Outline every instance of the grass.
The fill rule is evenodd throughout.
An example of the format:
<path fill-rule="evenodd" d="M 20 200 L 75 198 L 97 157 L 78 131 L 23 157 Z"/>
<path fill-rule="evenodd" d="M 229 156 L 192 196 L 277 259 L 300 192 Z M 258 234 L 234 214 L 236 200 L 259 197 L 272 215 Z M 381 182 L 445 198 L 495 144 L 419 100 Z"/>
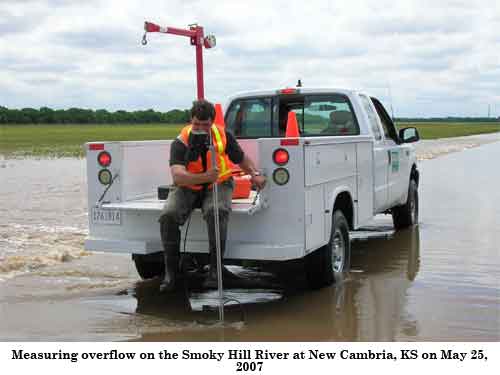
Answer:
<path fill-rule="evenodd" d="M 94 141 L 161 140 L 176 138 L 183 124 L 116 125 L 78 125 L 0 125 L 0 154 L 8 154 L 12 156 L 83 157 L 84 151 L 82 146 L 85 142 Z M 398 128 L 416 126 L 422 139 L 431 139 L 462 136 L 496 132 L 500 132 L 500 124 L 496 123 L 398 123 Z"/>
<path fill-rule="evenodd" d="M 406 127 L 415 127 L 418 129 L 421 139 L 432 139 L 454 137 L 465 136 L 488 133 L 500 132 L 500 123 L 486 123 L 476 122 L 472 123 L 468 122 L 458 123 L 441 123 L 437 122 L 433 123 L 417 123 L 403 122 L 397 124 L 397 128 L 400 129 Z"/>
<path fill-rule="evenodd" d="M 183 125 L 163 124 L 131 125 L 86 125 L 8 125 L 0 126 L 0 153 L 16 156 L 84 157 L 83 143 L 93 141 L 126 141 L 149 140 L 162 140 L 175 138 L 178 134 Z"/>

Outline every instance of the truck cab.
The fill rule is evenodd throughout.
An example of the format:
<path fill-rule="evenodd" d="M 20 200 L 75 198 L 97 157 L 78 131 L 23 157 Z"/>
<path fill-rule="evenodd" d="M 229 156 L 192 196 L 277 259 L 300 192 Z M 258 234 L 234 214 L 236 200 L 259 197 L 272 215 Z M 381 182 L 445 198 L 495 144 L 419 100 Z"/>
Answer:
<path fill-rule="evenodd" d="M 287 88 L 238 94 L 228 100 L 225 115 L 226 128 L 234 134 L 242 148 L 269 179 L 262 192 L 252 191 L 248 198 L 234 200 L 229 222 L 225 261 L 239 263 L 246 260 L 265 262 L 303 261 L 309 287 L 316 288 L 331 284 L 337 274 L 349 270 L 350 246 L 349 232 L 357 229 L 380 213 L 392 214 L 395 227 L 399 229 L 418 223 L 418 189 L 419 177 L 414 149 L 411 143 L 420 139 L 415 128 L 401 129 L 399 134 L 380 101 L 362 92 L 338 89 Z M 89 237 L 84 244 L 87 250 L 131 253 L 141 276 L 145 278 L 158 276 L 163 272 L 158 218 L 164 203 L 157 195 L 157 186 L 172 183 L 168 165 L 170 140 L 143 142 L 93 142 L 86 144 L 89 193 Z M 208 251 L 208 236 L 199 211 L 194 211 L 190 226 L 183 229 L 181 248 L 200 260 Z M 287 138 L 287 118 L 292 111 L 297 119 L 299 135 Z M 105 167 L 99 162 L 104 152 L 110 162 Z M 109 174 L 103 183 L 101 173 Z"/>

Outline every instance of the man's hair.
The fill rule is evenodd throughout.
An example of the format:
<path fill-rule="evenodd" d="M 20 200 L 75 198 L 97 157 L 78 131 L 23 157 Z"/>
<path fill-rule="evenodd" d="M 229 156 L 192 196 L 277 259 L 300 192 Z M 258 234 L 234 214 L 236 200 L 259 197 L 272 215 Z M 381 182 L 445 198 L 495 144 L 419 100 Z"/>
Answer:
<path fill-rule="evenodd" d="M 215 109 L 214 105 L 210 102 L 205 100 L 195 100 L 197 101 L 193 101 L 193 105 L 191 109 L 191 118 L 196 117 L 198 120 L 203 121 L 210 119 L 214 120 L 215 116 Z"/>

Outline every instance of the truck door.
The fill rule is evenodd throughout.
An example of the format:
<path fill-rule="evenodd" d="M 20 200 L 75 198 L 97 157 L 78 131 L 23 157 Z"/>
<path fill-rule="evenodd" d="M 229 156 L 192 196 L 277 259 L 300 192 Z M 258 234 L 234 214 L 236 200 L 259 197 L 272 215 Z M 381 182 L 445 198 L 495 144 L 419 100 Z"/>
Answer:
<path fill-rule="evenodd" d="M 380 101 L 372 97 L 372 101 L 377 111 L 378 116 L 383 129 L 384 143 L 389 157 L 388 166 L 388 202 L 389 208 L 404 202 L 408 185 L 408 180 L 405 175 L 405 173 L 408 169 L 408 155 L 405 149 L 399 145 L 400 142 L 394 125 L 390 117 L 383 106 Z"/>
<path fill-rule="evenodd" d="M 374 138 L 373 160 L 374 188 L 374 213 L 379 213 L 388 208 L 388 201 L 389 195 L 388 188 L 389 154 L 381 130 L 378 118 L 372 103 L 367 96 L 361 94 L 360 96 L 361 102 L 365 111 L 370 128 Z"/>

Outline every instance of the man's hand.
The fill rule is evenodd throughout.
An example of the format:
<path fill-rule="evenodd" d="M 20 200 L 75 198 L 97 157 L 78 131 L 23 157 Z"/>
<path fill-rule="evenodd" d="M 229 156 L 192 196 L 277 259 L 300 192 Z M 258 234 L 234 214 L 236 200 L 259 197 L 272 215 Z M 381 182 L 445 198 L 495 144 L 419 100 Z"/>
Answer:
<path fill-rule="evenodd" d="M 251 182 L 256 186 L 258 190 L 262 190 L 264 187 L 266 183 L 266 177 L 262 175 L 254 175 L 253 177 L 252 175 Z"/>
<path fill-rule="evenodd" d="M 192 173 L 186 170 L 186 167 L 183 165 L 174 165 L 170 167 L 173 178 L 174 185 L 181 186 L 200 185 L 217 181 L 219 172 L 217 168 L 208 170 L 207 172 L 201 173 Z"/>
<path fill-rule="evenodd" d="M 211 168 L 205 172 L 206 182 L 209 183 L 213 183 L 217 181 L 219 175 L 219 171 L 218 168 Z"/>
<path fill-rule="evenodd" d="M 259 190 L 263 189 L 266 183 L 266 177 L 256 172 L 258 172 L 252 160 L 245 154 L 244 157 L 243 161 L 239 164 L 240 168 L 247 174 L 251 174 L 251 181 Z"/>

